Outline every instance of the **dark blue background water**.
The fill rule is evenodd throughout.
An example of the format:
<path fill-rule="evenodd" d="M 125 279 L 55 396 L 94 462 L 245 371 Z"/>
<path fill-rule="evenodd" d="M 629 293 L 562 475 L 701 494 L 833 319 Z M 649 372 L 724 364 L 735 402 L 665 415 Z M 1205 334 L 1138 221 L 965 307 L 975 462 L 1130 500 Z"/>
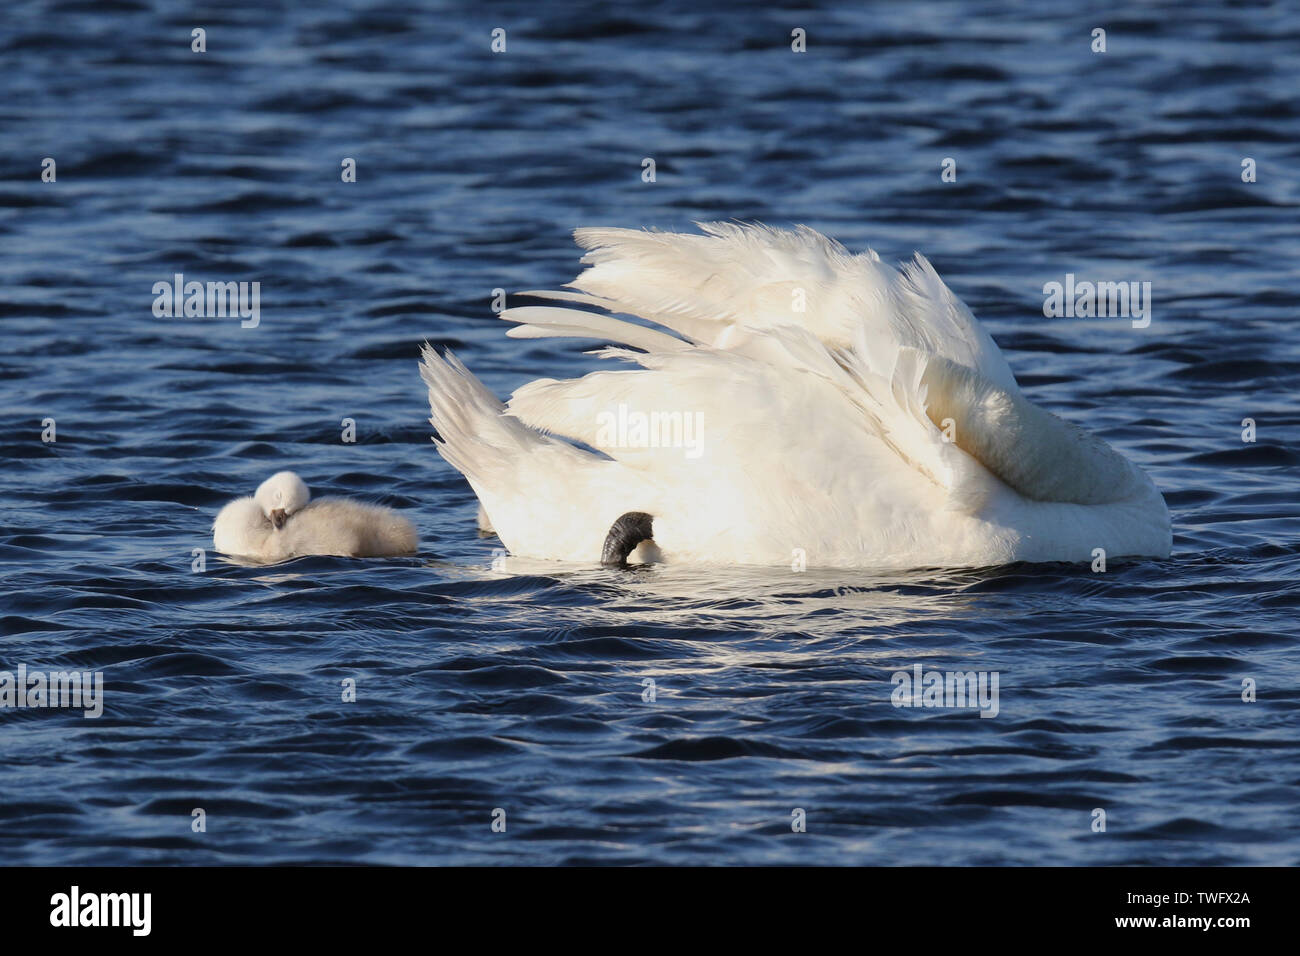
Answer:
<path fill-rule="evenodd" d="M 1068 2 L 810 6 L 791 11 L 710 12 L 709 5 L 305 3 L 265 1 L 9 3 L 0 30 L 0 575 L 0 668 L 102 669 L 108 686 L 100 720 L 58 710 L 0 711 L 0 844 L 6 862 L 737 863 L 1300 863 L 1300 667 L 1297 663 L 1300 332 L 1297 323 L 1300 17 L 1279 5 L 1148 4 L 1092 16 Z M 892 260 L 922 249 L 989 327 L 1033 400 L 1100 433 L 1152 473 L 1174 512 L 1174 556 L 1108 567 L 1030 566 L 904 575 L 664 568 L 640 574 L 545 566 L 492 572 L 493 539 L 476 536 L 471 490 L 433 451 L 416 357 L 420 340 L 449 344 L 502 395 L 534 377 L 572 375 L 595 366 L 578 341 L 509 341 L 489 308 L 492 291 L 558 286 L 577 272 L 575 225 L 685 227 L 712 217 L 805 223 Z M 421 531 L 421 555 L 403 560 L 304 559 L 269 569 L 190 563 L 220 505 L 282 467 L 298 470 L 318 492 L 350 493 L 402 509 Z M 1001 672 L 1001 715 L 891 707 L 891 672 L 914 665 Z M 1042 285 L 1066 275 L 1154 283 L 1152 324 L 1042 318 Z M 262 282 L 261 321 L 154 318 L 152 284 L 177 272 L 198 280 Z M 507 53 L 489 52 L 492 28 L 507 29 Z M 190 52 L 191 28 L 207 29 L 207 53 Z M 1108 53 L 1089 50 L 1095 26 L 1108 29 Z M 792 28 L 808 31 L 808 53 L 790 52 Z M 340 182 L 342 158 L 358 160 L 358 182 Z M 958 160 L 958 182 L 940 182 L 942 158 Z M 356 419 L 359 442 L 340 442 L 342 418 Z M 1258 183 L 1241 182 L 1241 158 L 1257 160 Z M 808 811 L 808 833 L 790 832 L 794 807 Z M 38 179 L 45 156 L 57 159 L 57 183 Z M 641 182 L 642 158 L 657 159 L 657 183 Z M 57 419 L 57 444 L 41 443 L 44 417 Z M 489 831 L 494 807 L 507 810 L 507 833 Z M 207 833 L 190 831 L 194 807 L 208 811 Z M 360 700 L 342 703 L 339 682 L 351 677 Z M 1258 702 L 1240 701 L 1245 677 L 1258 682 Z M 658 702 L 641 701 L 645 677 L 658 682 Z M 1106 833 L 1089 829 L 1097 807 L 1109 813 Z M 1257 421 L 1258 442 L 1242 443 L 1245 417 Z"/>

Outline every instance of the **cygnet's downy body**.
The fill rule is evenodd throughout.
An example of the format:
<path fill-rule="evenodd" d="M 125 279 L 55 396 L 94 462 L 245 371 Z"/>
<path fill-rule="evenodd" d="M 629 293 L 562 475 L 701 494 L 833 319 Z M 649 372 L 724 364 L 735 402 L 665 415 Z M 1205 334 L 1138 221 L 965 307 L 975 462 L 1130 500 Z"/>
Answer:
<path fill-rule="evenodd" d="M 307 486 L 295 473 L 285 471 L 272 476 L 261 484 L 254 496 L 237 499 L 222 508 L 214 523 L 214 546 L 220 552 L 260 563 L 274 563 L 305 555 L 330 555 L 352 557 L 371 557 L 414 554 L 419 541 L 412 522 L 391 509 L 340 498 L 311 499 Z"/>

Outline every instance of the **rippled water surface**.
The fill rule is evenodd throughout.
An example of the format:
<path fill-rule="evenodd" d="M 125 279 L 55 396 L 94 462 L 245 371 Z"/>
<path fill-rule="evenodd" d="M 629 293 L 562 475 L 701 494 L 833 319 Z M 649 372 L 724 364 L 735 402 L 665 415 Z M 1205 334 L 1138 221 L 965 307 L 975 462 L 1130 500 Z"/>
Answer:
<path fill-rule="evenodd" d="M 58 709 L 0 709 L 0 846 L 18 863 L 1300 863 L 1300 667 L 1297 663 L 1300 332 L 1297 323 L 1300 17 L 1280 5 L 1123 4 L 1102 20 L 1064 1 L 1005 6 L 974 2 L 711 12 L 710 5 L 293 3 L 262 0 L 204 6 L 128 1 L 9 4 L 0 29 L 0 445 L 0 668 L 102 670 L 106 712 L 95 721 Z M 558 286 L 576 274 L 575 225 L 684 227 L 717 217 L 807 224 L 892 260 L 921 249 L 991 330 L 1031 399 L 1101 435 L 1151 472 L 1174 513 L 1174 554 L 1169 560 L 897 574 L 665 567 L 634 573 L 517 562 L 493 571 L 494 538 L 476 535 L 472 491 L 433 451 L 416 357 L 422 339 L 450 346 L 498 392 L 596 367 L 584 341 L 509 341 L 490 308 L 492 291 Z M 317 492 L 355 495 L 403 510 L 422 534 L 419 557 L 389 560 L 304 559 L 265 569 L 195 559 L 219 506 L 282 467 L 299 471 Z M 1153 283 L 1152 322 L 1043 318 L 1043 286 L 1064 276 Z M 999 673 L 1000 714 L 891 706 L 891 674 L 914 666 Z M 154 318 L 152 285 L 180 273 L 191 279 L 261 282 L 261 320 Z M 939 181 L 944 157 L 957 160 L 957 183 Z M 492 28 L 507 30 L 507 52 L 490 52 Z M 192 28 L 206 29 L 207 53 L 190 51 Z M 793 28 L 807 30 L 807 53 L 790 51 Z M 1107 29 L 1107 53 L 1089 50 L 1096 26 Z M 357 182 L 340 182 L 344 157 L 357 160 Z M 1242 158 L 1255 159 L 1258 182 L 1242 183 Z M 56 160 L 57 181 L 40 182 L 43 158 Z M 357 442 L 341 442 L 342 419 L 356 421 Z"/>

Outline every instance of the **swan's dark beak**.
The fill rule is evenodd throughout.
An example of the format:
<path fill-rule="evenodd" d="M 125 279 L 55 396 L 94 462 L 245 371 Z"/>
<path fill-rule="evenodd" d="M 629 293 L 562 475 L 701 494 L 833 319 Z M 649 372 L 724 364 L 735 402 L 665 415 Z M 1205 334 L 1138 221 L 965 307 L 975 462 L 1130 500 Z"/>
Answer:
<path fill-rule="evenodd" d="M 275 528 L 281 529 L 287 520 L 288 515 L 284 509 L 274 509 L 271 513 L 271 519 Z"/>

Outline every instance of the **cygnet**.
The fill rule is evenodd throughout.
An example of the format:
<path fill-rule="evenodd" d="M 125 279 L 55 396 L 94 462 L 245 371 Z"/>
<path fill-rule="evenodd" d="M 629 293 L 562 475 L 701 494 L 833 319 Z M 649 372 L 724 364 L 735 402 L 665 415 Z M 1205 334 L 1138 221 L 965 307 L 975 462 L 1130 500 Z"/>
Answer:
<path fill-rule="evenodd" d="M 311 499 L 310 490 L 296 473 L 285 471 L 273 475 L 260 485 L 254 496 L 235 499 L 222 508 L 214 523 L 214 546 L 220 552 L 262 563 L 274 563 L 305 555 L 331 555 L 351 557 L 391 556 L 415 553 L 419 541 L 411 521 L 389 508 L 338 498 Z"/>

